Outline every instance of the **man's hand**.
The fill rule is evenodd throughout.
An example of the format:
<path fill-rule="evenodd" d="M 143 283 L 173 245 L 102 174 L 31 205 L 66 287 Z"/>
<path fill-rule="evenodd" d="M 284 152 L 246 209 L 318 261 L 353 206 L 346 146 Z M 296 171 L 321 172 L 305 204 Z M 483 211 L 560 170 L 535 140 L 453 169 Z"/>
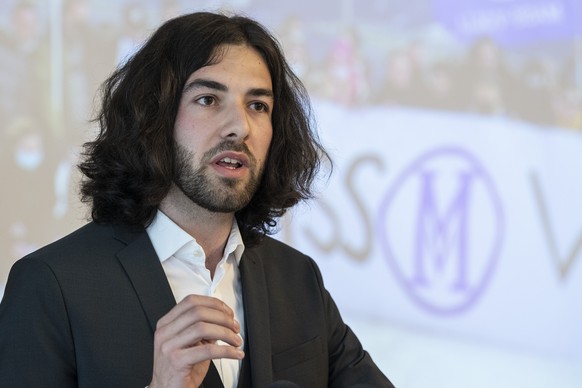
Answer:
<path fill-rule="evenodd" d="M 189 295 L 158 321 L 154 339 L 154 358 L 153 377 L 149 388 L 182 388 L 199 387 L 205 377 L 212 359 L 227 358 L 241 360 L 244 356 L 244 352 L 239 348 L 242 344 L 242 340 L 239 335 L 240 325 L 234 318 L 234 313 L 226 304 L 215 298 L 197 295 Z M 216 345 L 218 340 L 224 341 L 227 345 Z"/>

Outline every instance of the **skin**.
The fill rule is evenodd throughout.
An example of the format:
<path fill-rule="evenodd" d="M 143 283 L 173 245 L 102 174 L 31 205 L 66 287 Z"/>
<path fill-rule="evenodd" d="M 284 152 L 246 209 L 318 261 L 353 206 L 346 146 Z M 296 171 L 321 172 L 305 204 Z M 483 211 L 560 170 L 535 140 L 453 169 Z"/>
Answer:
<path fill-rule="evenodd" d="M 174 135 L 182 163 L 176 182 L 160 205 L 160 210 L 196 239 L 206 253 L 206 265 L 213 277 L 216 266 L 221 259 L 236 211 L 245 206 L 254 192 L 256 181 L 261 175 L 272 137 L 272 113 L 274 105 L 270 73 L 262 57 L 252 48 L 245 45 L 226 45 L 220 47 L 222 55 L 218 62 L 195 71 L 186 82 L 175 121 Z M 215 298 L 198 295 L 189 295 L 158 321 L 154 342 L 154 371 L 150 388 L 199 387 L 208 371 L 210 360 L 219 358 L 242 359 L 245 355 L 240 348 L 242 341 L 239 335 L 240 325 L 234 318 L 234 313 L 226 304 Z M 205 186 L 206 200 L 201 200 L 193 188 L 187 188 L 189 180 L 201 175 Z M 215 343 L 220 339 L 228 345 L 219 346 Z"/>

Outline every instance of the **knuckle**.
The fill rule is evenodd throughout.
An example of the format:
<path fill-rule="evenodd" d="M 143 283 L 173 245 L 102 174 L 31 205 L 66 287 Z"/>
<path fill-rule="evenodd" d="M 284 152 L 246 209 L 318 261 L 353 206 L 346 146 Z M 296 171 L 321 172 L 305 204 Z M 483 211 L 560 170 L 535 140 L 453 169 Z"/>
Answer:
<path fill-rule="evenodd" d="M 172 351 L 172 347 L 166 342 L 161 344 L 160 344 L 159 348 L 162 355 L 169 356 L 171 357 L 173 352 Z"/>
<path fill-rule="evenodd" d="M 171 326 L 167 325 L 163 325 L 165 326 L 161 326 L 158 330 L 157 328 L 156 333 L 162 337 L 167 337 L 169 332 L 171 332 Z"/>
<path fill-rule="evenodd" d="M 154 334 L 154 344 L 160 345 L 161 344 L 164 342 L 166 337 L 164 328 L 160 328 L 156 330 Z"/>
<path fill-rule="evenodd" d="M 198 304 L 198 296 L 193 294 L 189 294 L 184 298 L 184 302 L 190 305 L 194 306 Z"/>
<path fill-rule="evenodd" d="M 199 337 L 203 338 L 207 336 L 207 332 L 208 326 L 205 322 L 199 321 L 194 323 L 191 327 L 192 332 L 197 334 Z"/>
<path fill-rule="evenodd" d="M 217 355 L 215 349 L 216 347 L 217 346 L 209 343 L 207 343 L 200 346 L 203 348 L 201 349 L 204 355 L 204 357 L 208 359 L 212 359 L 217 358 Z"/>
<path fill-rule="evenodd" d="M 201 319 L 200 318 L 202 313 L 202 308 L 201 310 L 200 306 L 193 306 L 186 314 L 189 318 L 191 321 L 196 322 Z"/>
<path fill-rule="evenodd" d="M 166 322 L 166 320 L 162 316 L 156 323 L 156 331 L 165 326 Z"/>
<path fill-rule="evenodd" d="M 163 342 L 160 337 L 161 336 L 155 335 L 154 338 L 154 347 L 157 348 L 161 348 Z"/>
<path fill-rule="evenodd" d="M 176 366 L 180 365 L 181 361 L 181 357 L 179 353 L 180 352 L 170 352 L 172 353 L 168 354 L 168 359 L 172 365 Z"/>

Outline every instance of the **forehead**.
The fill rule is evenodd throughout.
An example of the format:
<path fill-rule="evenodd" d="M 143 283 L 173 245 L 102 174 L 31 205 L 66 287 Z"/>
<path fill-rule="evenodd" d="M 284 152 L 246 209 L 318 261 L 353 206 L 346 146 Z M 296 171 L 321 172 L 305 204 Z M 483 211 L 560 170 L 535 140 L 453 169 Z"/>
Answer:
<path fill-rule="evenodd" d="M 259 52 L 251 46 L 226 44 L 217 47 L 214 51 L 210 64 L 203 67 L 193 72 L 190 76 L 187 82 L 197 78 L 203 78 L 207 77 L 218 78 L 217 81 L 223 82 L 227 81 L 241 83 L 245 82 L 250 83 L 255 83 L 254 87 L 272 88 L 271 75 L 265 60 Z"/>

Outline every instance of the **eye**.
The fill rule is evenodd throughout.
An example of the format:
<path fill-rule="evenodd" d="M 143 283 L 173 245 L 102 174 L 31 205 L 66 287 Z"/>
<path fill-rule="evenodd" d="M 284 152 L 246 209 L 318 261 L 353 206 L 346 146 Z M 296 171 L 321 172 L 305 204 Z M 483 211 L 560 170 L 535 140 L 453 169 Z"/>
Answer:
<path fill-rule="evenodd" d="M 250 105 L 251 107 L 251 108 L 255 110 L 255 111 L 268 113 L 269 111 L 269 106 L 266 104 L 262 102 L 254 102 Z"/>
<path fill-rule="evenodd" d="M 211 96 L 204 96 L 197 98 L 195 101 L 201 105 L 206 106 L 210 106 L 215 104 L 216 102 L 216 101 L 215 97 Z"/>

